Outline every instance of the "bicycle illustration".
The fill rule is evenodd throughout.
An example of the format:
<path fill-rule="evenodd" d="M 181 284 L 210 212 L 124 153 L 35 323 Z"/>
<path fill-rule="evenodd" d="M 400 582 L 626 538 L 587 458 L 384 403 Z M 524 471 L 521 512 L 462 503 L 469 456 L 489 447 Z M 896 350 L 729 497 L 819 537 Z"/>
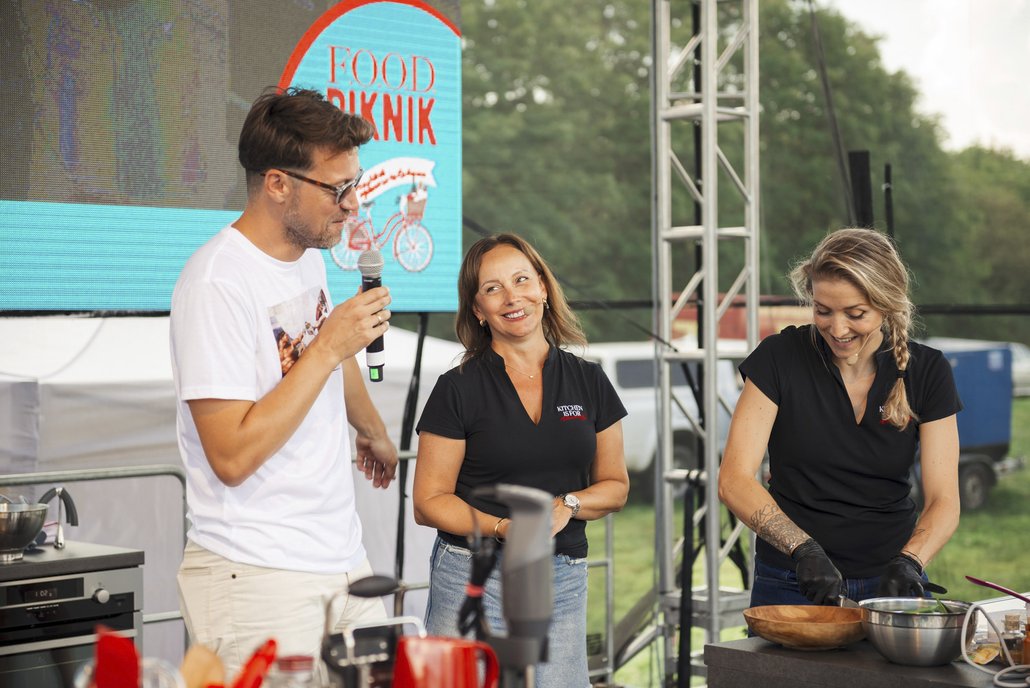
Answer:
<path fill-rule="evenodd" d="M 357 270 L 359 255 L 373 245 L 378 249 L 382 249 L 396 232 L 393 242 L 393 254 L 398 263 L 408 272 L 419 272 L 427 267 L 433 256 L 433 243 L 430 233 L 422 224 L 428 195 L 425 185 L 413 183 L 409 192 L 398 199 L 400 210 L 389 217 L 383 227 L 383 231 L 376 234 L 371 213 L 374 201 L 362 202 L 360 214 L 345 226 L 343 237 L 338 245 L 329 249 L 333 260 L 341 269 L 350 271 Z"/>

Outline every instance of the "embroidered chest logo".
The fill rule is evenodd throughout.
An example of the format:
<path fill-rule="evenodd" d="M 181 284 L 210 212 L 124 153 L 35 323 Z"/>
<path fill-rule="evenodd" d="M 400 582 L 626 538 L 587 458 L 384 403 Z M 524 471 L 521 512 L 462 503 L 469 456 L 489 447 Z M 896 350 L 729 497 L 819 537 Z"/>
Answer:
<path fill-rule="evenodd" d="M 565 404 L 556 407 L 562 421 L 577 420 L 586 420 L 583 406 L 578 404 Z"/>

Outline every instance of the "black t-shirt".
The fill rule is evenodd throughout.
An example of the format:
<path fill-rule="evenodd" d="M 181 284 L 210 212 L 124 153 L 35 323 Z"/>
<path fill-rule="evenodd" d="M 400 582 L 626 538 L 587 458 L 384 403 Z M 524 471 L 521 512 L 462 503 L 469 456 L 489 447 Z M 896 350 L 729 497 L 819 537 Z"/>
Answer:
<path fill-rule="evenodd" d="M 811 326 L 791 327 L 762 341 L 740 367 L 741 374 L 752 382 L 779 407 L 769 440 L 770 492 L 782 511 L 822 546 L 844 577 L 869 577 L 881 574 L 887 562 L 908 542 L 916 520 L 916 509 L 910 497 L 909 475 L 918 445 L 918 423 L 912 423 L 903 431 L 881 420 L 880 411 L 897 377 L 897 368 L 887 341 L 875 355 L 877 370 L 861 423 L 856 423 L 853 409 L 840 373 L 818 332 L 813 342 Z M 909 341 L 910 361 L 905 383 L 910 406 L 922 422 L 940 420 L 962 409 L 949 363 L 940 351 Z M 765 563 L 793 570 L 793 560 L 759 538 L 755 552 Z"/>
<path fill-rule="evenodd" d="M 491 350 L 442 375 L 428 400 L 416 430 L 465 441 L 465 455 L 457 480 L 455 494 L 479 510 L 502 518 L 510 515 L 506 505 L 470 495 L 476 486 L 503 483 L 537 488 L 554 495 L 581 490 L 590 485 L 590 473 L 596 451 L 596 435 L 627 415 L 625 409 L 601 367 L 552 346 L 543 369 L 543 409 L 539 423 L 534 425 L 506 372 L 503 359 Z M 574 519 L 556 537 L 555 552 L 575 557 L 586 557 L 585 521 Z M 440 531 L 441 539 L 465 547 L 465 537 Z"/>

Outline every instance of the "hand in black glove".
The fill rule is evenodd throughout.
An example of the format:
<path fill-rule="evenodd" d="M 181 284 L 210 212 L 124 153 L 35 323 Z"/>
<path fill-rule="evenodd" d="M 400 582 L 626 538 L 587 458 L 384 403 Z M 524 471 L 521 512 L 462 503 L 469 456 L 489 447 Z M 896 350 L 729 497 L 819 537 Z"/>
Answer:
<path fill-rule="evenodd" d="M 796 570 L 800 591 L 803 595 L 817 605 L 835 604 L 841 593 L 843 586 L 843 579 L 841 574 L 828 557 L 821 546 L 813 539 L 809 539 L 797 547 L 790 555 L 796 564 Z"/>
<path fill-rule="evenodd" d="M 888 564 L 880 579 L 878 590 L 878 595 L 884 597 L 924 597 L 924 590 L 922 578 L 922 567 L 915 559 L 905 554 L 897 554 Z"/>

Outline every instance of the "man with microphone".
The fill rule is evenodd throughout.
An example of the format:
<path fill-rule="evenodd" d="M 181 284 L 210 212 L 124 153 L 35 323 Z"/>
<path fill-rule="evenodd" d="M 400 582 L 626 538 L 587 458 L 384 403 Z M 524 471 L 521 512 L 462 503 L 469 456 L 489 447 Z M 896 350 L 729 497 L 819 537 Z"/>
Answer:
<path fill-rule="evenodd" d="M 369 287 L 332 308 L 321 250 L 339 243 L 347 221 L 359 208 L 356 188 L 361 176 L 357 149 L 373 136 L 373 125 L 334 106 L 313 90 L 267 91 L 254 103 L 242 127 L 238 157 L 246 173 L 247 202 L 241 217 L 221 230 L 189 259 L 176 285 L 171 304 L 171 352 L 177 403 L 178 441 L 187 476 L 189 536 L 178 578 L 182 611 L 191 639 L 217 651 L 231 677 L 258 646 L 274 636 L 283 655 L 317 655 L 326 621 L 325 600 L 371 572 L 356 511 L 347 422 L 356 429 L 357 466 L 376 487 L 386 488 L 394 478 L 398 454 L 366 390 L 355 355 L 388 330 L 390 295 L 384 286 Z M 331 627 L 386 618 L 382 601 L 341 595 L 329 618 Z"/>

